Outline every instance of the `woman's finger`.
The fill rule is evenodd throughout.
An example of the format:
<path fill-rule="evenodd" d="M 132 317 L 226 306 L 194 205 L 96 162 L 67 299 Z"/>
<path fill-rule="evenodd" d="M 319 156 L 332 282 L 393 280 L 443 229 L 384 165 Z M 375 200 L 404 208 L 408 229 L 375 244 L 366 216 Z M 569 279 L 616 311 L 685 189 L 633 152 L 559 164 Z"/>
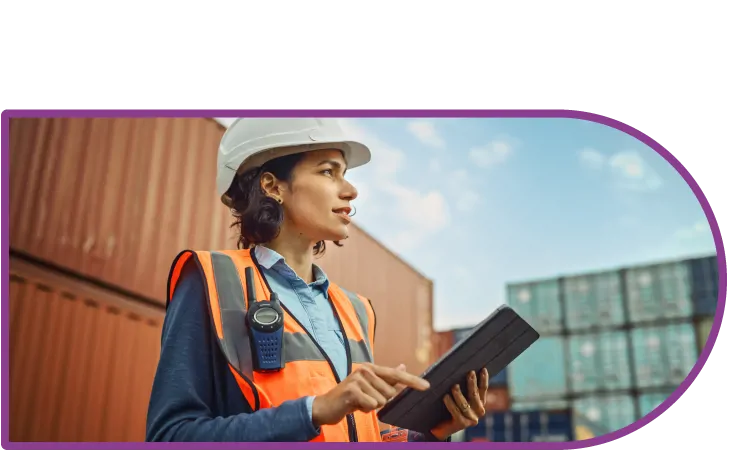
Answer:
<path fill-rule="evenodd" d="M 485 411 L 484 402 L 479 393 L 480 389 L 477 382 L 477 375 L 475 371 L 471 371 L 468 376 L 468 388 L 469 402 L 474 413 L 478 419 L 485 415 Z"/>
<path fill-rule="evenodd" d="M 375 404 L 374 406 L 366 405 L 370 410 L 376 410 L 380 408 L 386 404 L 387 400 L 384 396 L 367 381 L 363 380 L 358 386 L 361 392 L 365 396 L 364 400 L 370 401 L 368 399 L 372 400 Z"/>
<path fill-rule="evenodd" d="M 459 425 L 464 425 L 468 424 L 469 420 L 465 418 L 460 410 L 456 405 L 451 395 L 447 394 L 443 399 L 444 404 L 445 404 L 447 409 L 451 415 L 454 422 L 455 422 Z"/>
<path fill-rule="evenodd" d="M 398 393 L 398 394 L 407 387 L 407 386 L 401 383 L 399 383 L 395 385 L 396 393 Z M 407 370 L 405 364 L 401 364 L 396 367 L 397 370 L 405 372 Z"/>
<path fill-rule="evenodd" d="M 479 396 L 481 401 L 485 404 L 486 400 L 486 394 L 488 390 L 489 381 L 489 377 L 487 369 L 483 368 L 479 374 Z"/>
<path fill-rule="evenodd" d="M 356 391 L 353 395 L 355 409 L 365 412 L 370 412 L 378 409 L 379 404 L 377 400 L 362 390 Z"/>
<path fill-rule="evenodd" d="M 380 394 L 387 400 L 391 399 L 393 397 L 397 394 L 397 390 L 392 386 L 373 372 L 371 373 L 365 373 L 365 380 Z"/>
<path fill-rule="evenodd" d="M 456 385 L 452 390 L 452 395 L 457 407 L 464 417 L 471 420 L 471 421 L 478 422 L 478 417 L 473 411 L 465 397 L 460 389 L 460 385 Z"/>
<path fill-rule="evenodd" d="M 430 383 L 422 378 L 404 371 L 377 365 L 373 365 L 369 368 L 376 373 L 382 379 L 392 386 L 396 386 L 400 384 L 410 387 L 416 390 L 424 391 L 430 388 Z"/>

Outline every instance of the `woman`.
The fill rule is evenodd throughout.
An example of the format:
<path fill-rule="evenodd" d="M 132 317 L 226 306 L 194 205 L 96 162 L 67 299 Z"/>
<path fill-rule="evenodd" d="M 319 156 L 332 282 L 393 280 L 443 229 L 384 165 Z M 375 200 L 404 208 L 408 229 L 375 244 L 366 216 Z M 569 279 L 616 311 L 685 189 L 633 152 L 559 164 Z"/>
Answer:
<path fill-rule="evenodd" d="M 239 119 L 230 126 L 221 142 L 218 157 L 218 192 L 235 217 L 239 236 L 238 250 L 217 252 L 182 252 L 175 260 L 170 273 L 167 312 L 162 335 L 161 353 L 150 401 L 147 422 L 147 441 L 449 441 L 452 434 L 474 424 L 483 415 L 488 378 L 486 371 L 471 373 L 468 388 L 456 388 L 442 400 L 453 417 L 429 432 L 409 432 L 379 423 L 376 412 L 405 386 L 421 391 L 429 388 L 428 382 L 405 371 L 404 367 L 388 368 L 374 364 L 372 353 L 377 321 L 369 300 L 335 285 L 313 261 L 314 255 L 325 252 L 325 241 L 338 242 L 347 238 L 352 203 L 358 191 L 345 178 L 347 170 L 370 162 L 370 150 L 362 144 L 345 138 L 335 121 L 316 119 Z"/>

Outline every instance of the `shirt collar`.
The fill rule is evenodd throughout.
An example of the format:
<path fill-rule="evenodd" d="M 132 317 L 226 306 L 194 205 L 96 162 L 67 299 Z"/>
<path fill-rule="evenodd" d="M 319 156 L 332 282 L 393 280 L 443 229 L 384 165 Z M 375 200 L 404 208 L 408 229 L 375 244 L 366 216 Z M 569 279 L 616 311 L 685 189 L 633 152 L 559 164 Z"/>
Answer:
<path fill-rule="evenodd" d="M 254 250 L 255 256 L 259 264 L 268 270 L 272 270 L 289 280 L 295 280 L 299 278 L 293 270 L 286 262 L 284 257 L 275 251 L 262 245 L 255 245 Z M 313 264 L 313 270 L 314 282 L 310 285 L 315 286 L 321 286 L 322 291 L 327 292 L 330 284 L 327 275 L 319 265 Z"/>

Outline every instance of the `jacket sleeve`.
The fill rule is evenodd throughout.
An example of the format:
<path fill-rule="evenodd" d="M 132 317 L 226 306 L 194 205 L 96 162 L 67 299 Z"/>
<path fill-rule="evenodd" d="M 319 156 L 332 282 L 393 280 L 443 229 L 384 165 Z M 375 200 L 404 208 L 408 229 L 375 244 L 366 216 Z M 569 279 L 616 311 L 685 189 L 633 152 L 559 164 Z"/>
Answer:
<path fill-rule="evenodd" d="M 219 389 L 227 384 L 221 384 L 222 376 L 232 378 L 227 368 L 215 354 L 218 346 L 213 335 L 202 279 L 193 264 L 187 264 L 173 298 L 170 302 L 163 326 L 160 357 L 153 384 L 148 408 L 146 441 L 239 442 L 294 441 L 308 441 L 319 435 L 319 429 L 312 424 L 310 411 L 312 398 L 308 397 L 286 402 L 277 407 L 252 412 L 247 403 L 240 402 L 249 411 L 230 415 L 222 413 Z M 232 396 L 223 394 L 228 400 Z M 239 398 L 245 400 L 241 393 Z"/>

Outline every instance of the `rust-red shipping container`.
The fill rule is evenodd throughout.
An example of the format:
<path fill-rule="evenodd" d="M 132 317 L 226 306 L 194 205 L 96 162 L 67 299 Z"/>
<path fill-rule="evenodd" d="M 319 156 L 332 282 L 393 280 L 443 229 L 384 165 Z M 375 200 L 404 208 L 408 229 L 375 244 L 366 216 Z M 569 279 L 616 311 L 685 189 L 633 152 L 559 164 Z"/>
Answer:
<path fill-rule="evenodd" d="M 181 249 L 218 249 L 235 247 L 235 231 L 229 227 L 234 219 L 215 193 L 217 147 L 224 130 L 223 126 L 208 118 L 160 118 L 138 119 L 112 118 L 27 118 L 12 120 L 10 137 L 11 157 L 11 248 L 15 251 L 72 270 L 160 303 L 164 301 L 169 265 Z M 432 283 L 356 226 L 352 226 L 351 235 L 341 250 L 332 244 L 319 262 L 335 282 L 371 298 L 378 315 L 375 351 L 378 362 L 387 365 L 406 364 L 409 370 L 418 373 L 431 363 Z"/>
<path fill-rule="evenodd" d="M 13 249 L 107 282 L 160 301 L 164 300 L 167 274 L 174 256 L 183 248 L 224 248 L 234 246 L 233 234 L 227 227 L 232 220 L 230 213 L 219 201 L 215 193 L 216 151 L 223 132 L 222 126 L 211 120 L 190 118 L 117 119 L 113 118 L 30 118 L 11 120 L 10 141 L 11 214 L 10 236 Z"/>
<path fill-rule="evenodd" d="M 432 338 L 432 349 L 433 361 L 436 361 L 452 348 L 455 343 L 455 338 L 452 330 L 446 331 L 438 331 L 433 333 Z"/>
<path fill-rule="evenodd" d="M 496 386 L 494 387 L 489 387 L 487 394 L 485 407 L 488 413 L 497 412 L 502 412 L 510 410 L 511 402 L 510 395 L 507 387 L 503 386 Z"/>
<path fill-rule="evenodd" d="M 87 283 L 11 257 L 10 266 L 10 441 L 144 441 L 147 406 L 159 353 L 163 311 L 157 307 L 148 307 Z"/>

